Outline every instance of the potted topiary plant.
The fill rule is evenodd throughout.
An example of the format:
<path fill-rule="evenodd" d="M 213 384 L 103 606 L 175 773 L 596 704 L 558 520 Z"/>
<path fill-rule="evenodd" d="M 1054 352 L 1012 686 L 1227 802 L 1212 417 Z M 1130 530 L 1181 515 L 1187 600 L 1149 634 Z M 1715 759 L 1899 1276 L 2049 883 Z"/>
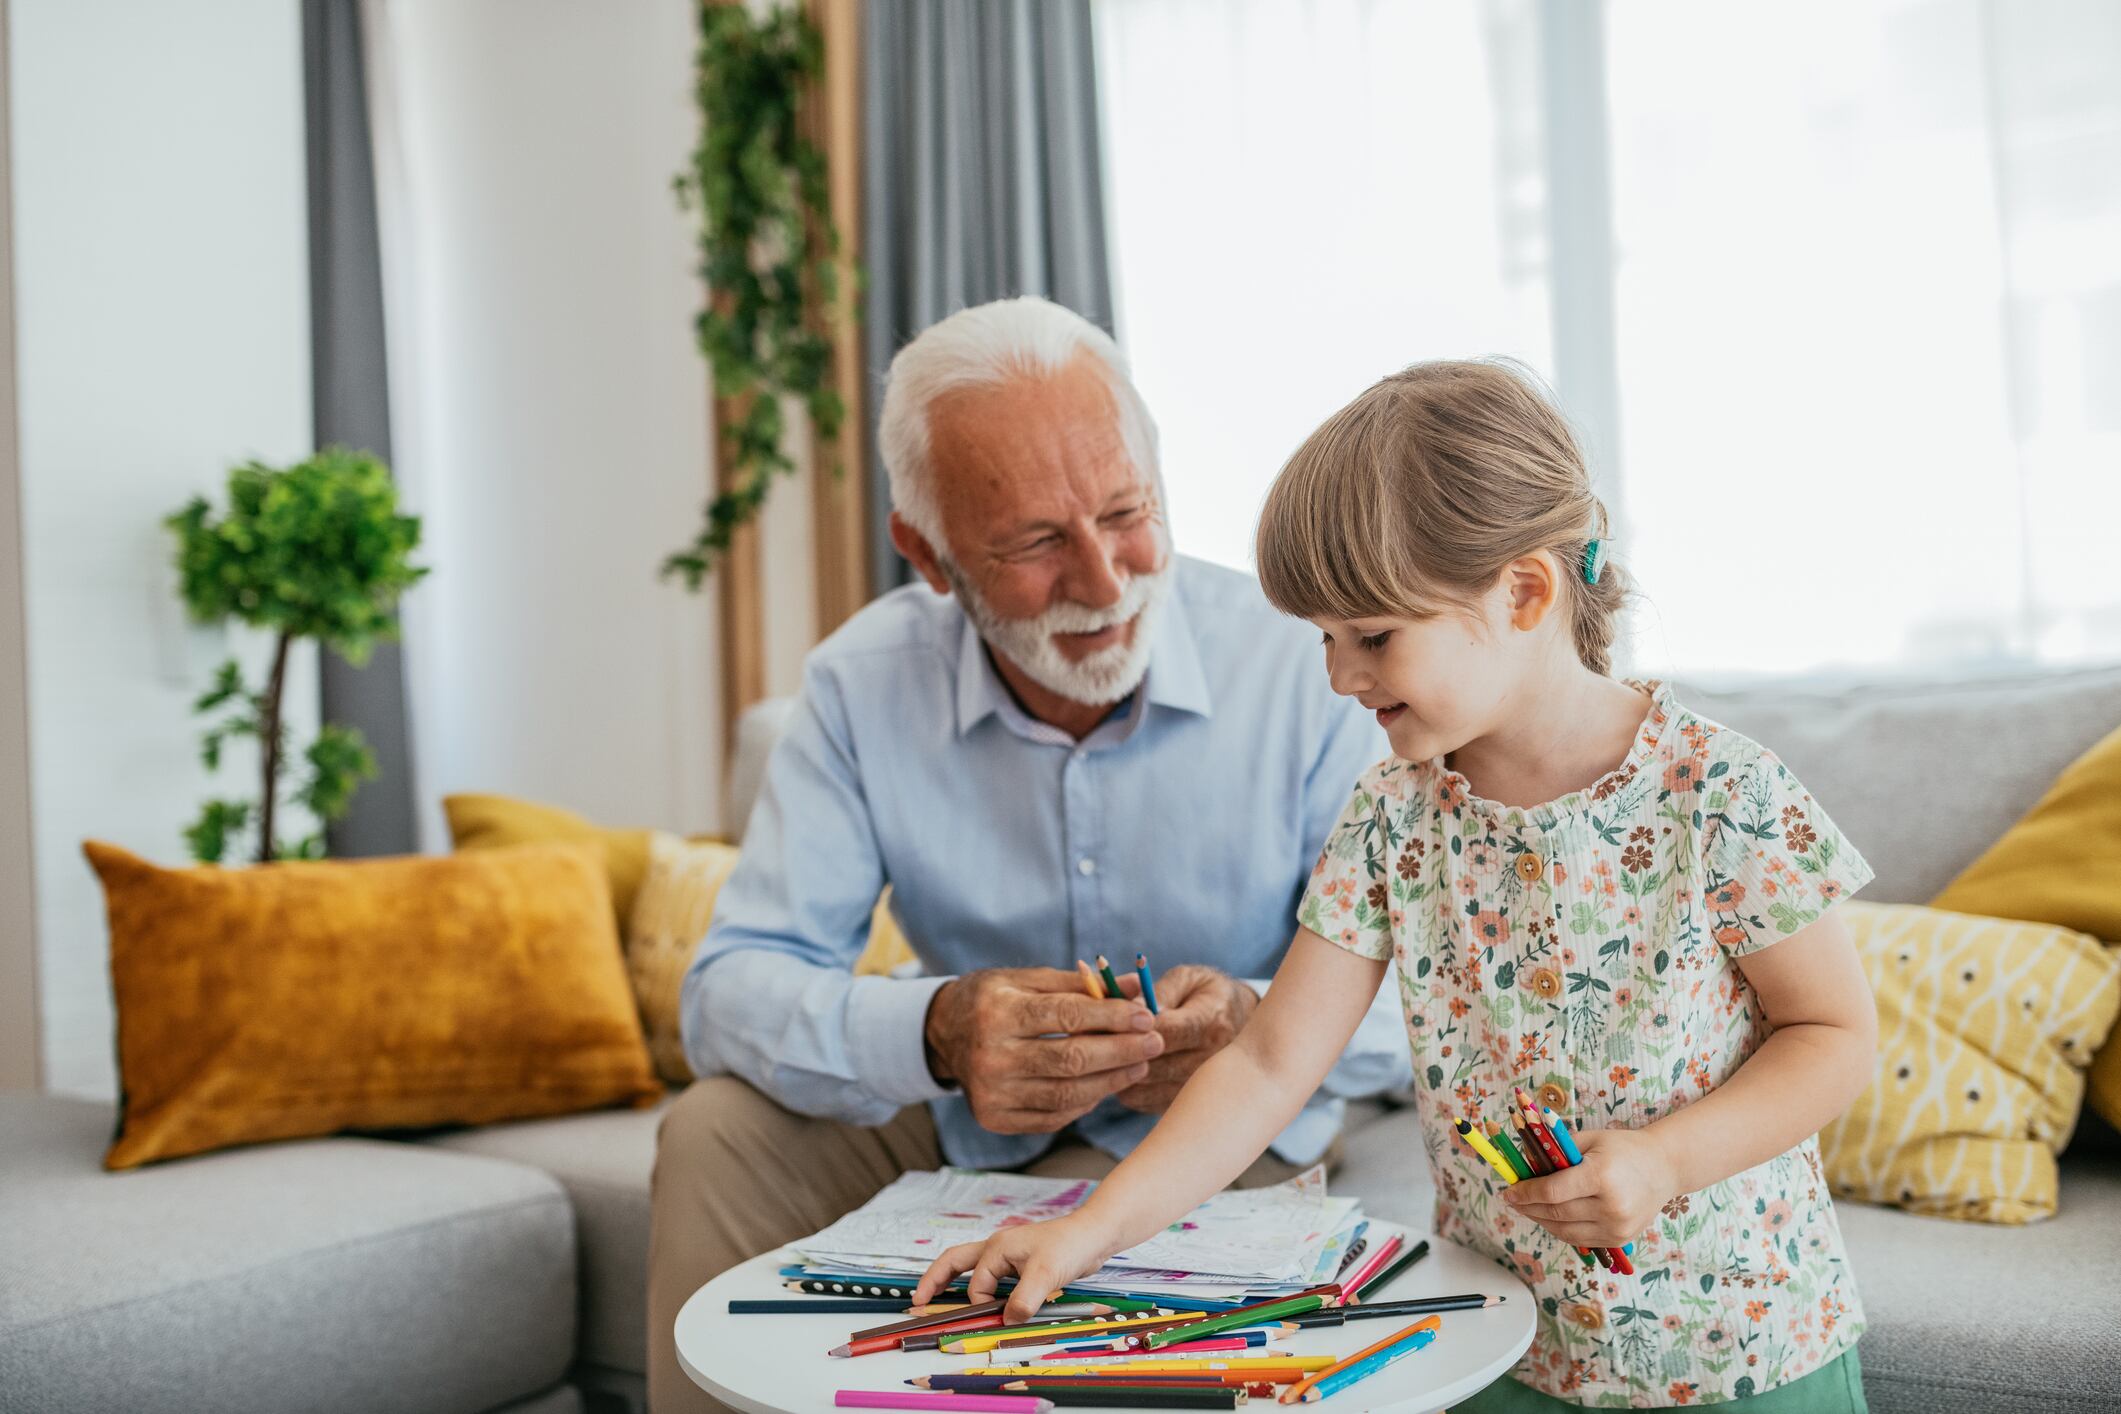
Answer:
<path fill-rule="evenodd" d="M 282 710 L 290 648 L 296 639 L 311 638 L 356 666 L 365 662 L 378 639 L 395 636 L 398 597 L 428 572 L 408 562 L 421 534 L 418 518 L 399 514 L 395 487 L 384 464 L 368 453 L 333 446 L 282 470 L 250 462 L 229 472 L 227 512 L 218 516 L 205 498 L 197 498 L 165 522 L 177 535 L 181 593 L 194 618 L 207 624 L 236 620 L 274 635 L 270 666 L 263 688 L 252 691 L 234 658 L 221 665 L 212 687 L 193 706 L 198 715 L 224 714 L 202 736 L 202 761 L 217 772 L 224 742 L 247 735 L 260 743 L 261 777 L 259 797 L 210 799 L 184 835 L 195 860 L 218 863 L 253 828 L 257 861 L 323 856 L 322 830 L 285 843 L 276 834 L 281 779 L 289 750 Z M 360 782 L 375 775 L 374 757 L 358 730 L 325 723 L 302 754 L 308 773 L 288 798 L 325 823 L 344 815 Z"/>

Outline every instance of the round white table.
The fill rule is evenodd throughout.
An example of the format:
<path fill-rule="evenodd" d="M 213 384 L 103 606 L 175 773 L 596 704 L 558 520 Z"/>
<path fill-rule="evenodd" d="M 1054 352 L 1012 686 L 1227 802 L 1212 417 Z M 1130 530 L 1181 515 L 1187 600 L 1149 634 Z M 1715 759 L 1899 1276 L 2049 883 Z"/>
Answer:
<path fill-rule="evenodd" d="M 970 1367 L 986 1358 L 923 1352 L 893 1352 L 838 1359 L 826 1354 L 856 1330 L 893 1321 L 885 1314 L 730 1315 L 729 1300 L 791 1298 L 777 1270 L 794 1262 L 792 1254 L 778 1251 L 760 1256 L 717 1277 L 693 1295 L 677 1316 L 675 1332 L 679 1362 L 696 1384 L 744 1414 L 816 1414 L 833 1409 L 838 1389 L 909 1391 L 905 1379 Z M 1518 1278 L 1471 1250 L 1431 1239 L 1431 1253 L 1393 1281 L 1383 1301 L 1472 1292 L 1507 1295 L 1504 1306 L 1442 1313 L 1440 1335 L 1429 1346 L 1328 1400 L 1332 1414 L 1390 1411 L 1394 1414 L 1431 1414 L 1480 1390 L 1512 1368 L 1530 1344 L 1536 1322 L 1531 1293 Z M 1381 1318 L 1299 1331 L 1273 1350 L 1292 1354 L 1345 1356 L 1383 1338 L 1411 1320 Z"/>

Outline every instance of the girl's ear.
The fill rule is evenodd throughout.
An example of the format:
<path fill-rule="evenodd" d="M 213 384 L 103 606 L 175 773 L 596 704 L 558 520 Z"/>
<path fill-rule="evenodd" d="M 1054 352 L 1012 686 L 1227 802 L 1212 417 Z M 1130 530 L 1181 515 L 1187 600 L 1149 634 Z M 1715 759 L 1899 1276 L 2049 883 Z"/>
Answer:
<path fill-rule="evenodd" d="M 1523 631 L 1535 630 L 1559 603 L 1562 592 L 1559 564 L 1550 552 L 1542 549 L 1514 560 L 1504 567 L 1501 578 L 1509 621 L 1514 628 Z"/>

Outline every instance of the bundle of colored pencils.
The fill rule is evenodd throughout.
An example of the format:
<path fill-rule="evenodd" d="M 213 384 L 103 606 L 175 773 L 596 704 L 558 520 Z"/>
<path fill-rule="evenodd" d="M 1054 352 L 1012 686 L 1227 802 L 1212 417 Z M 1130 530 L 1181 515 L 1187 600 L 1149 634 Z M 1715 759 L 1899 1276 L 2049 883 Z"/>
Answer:
<path fill-rule="evenodd" d="M 1455 1125 L 1463 1141 L 1498 1172 L 1506 1184 L 1547 1175 L 1582 1162 L 1582 1155 L 1567 1126 L 1553 1109 L 1539 1107 L 1522 1087 L 1516 1087 L 1507 1126 L 1491 1121 L 1481 1128 L 1462 1118 Z M 1630 1259 L 1632 1243 L 1622 1248 L 1576 1249 L 1586 1263 L 1593 1263 L 1626 1276 L 1635 1274 Z"/>

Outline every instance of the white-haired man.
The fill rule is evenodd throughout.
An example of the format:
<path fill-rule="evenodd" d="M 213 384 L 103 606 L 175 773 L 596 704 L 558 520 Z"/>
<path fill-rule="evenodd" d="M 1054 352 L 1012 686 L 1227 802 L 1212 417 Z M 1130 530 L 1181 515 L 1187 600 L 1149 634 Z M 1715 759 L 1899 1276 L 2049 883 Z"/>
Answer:
<path fill-rule="evenodd" d="M 663 1119 L 654 1179 L 650 1282 L 650 1395 L 653 1409 L 715 1408 L 677 1367 L 671 1325 L 685 1298 L 722 1269 L 823 1227 L 907 1170 L 959 1165 L 1095 1177 L 1138 1143 L 1190 1073 L 1238 1032 L 1290 940 L 1301 887 L 1357 775 L 1389 749 L 1374 721 L 1331 691 L 1304 626 L 1275 614 L 1247 576 L 1174 556 L 1165 523 L 1153 425 L 1112 340 L 1072 312 L 1022 298 L 965 310 L 924 331 L 892 362 L 879 441 L 892 480 L 894 543 L 927 582 L 881 597 L 812 653 L 794 720 L 773 754 L 736 869 L 684 984 L 682 1012 L 687 1055 L 700 1076 Z M 1409 1078 L 1395 999 L 1384 993 L 1329 1083 L 1242 1181 L 1275 1182 L 1326 1156 L 1339 1131 L 1343 1096 L 1381 1092 Z M 893 909 L 924 968 L 915 979 L 853 977 L 877 893 L 889 882 Z M 1161 1012 L 1086 995 L 1074 963 L 1141 952 L 1156 964 Z"/>

